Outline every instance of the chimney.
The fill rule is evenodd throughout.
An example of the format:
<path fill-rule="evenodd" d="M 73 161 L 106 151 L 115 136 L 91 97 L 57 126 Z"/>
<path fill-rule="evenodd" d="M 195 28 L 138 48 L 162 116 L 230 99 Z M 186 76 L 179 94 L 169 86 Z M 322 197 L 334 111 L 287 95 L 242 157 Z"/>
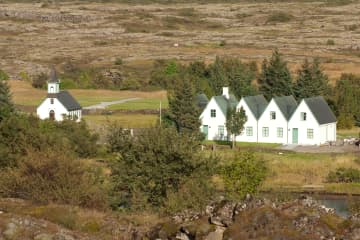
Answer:
<path fill-rule="evenodd" d="M 227 99 L 229 99 L 229 87 L 223 87 L 223 91 L 222 95 Z"/>

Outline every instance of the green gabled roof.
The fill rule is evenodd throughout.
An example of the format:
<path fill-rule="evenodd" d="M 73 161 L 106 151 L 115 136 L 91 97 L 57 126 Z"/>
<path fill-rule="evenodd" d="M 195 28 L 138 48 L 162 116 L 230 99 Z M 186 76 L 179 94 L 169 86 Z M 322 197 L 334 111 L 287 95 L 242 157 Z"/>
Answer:
<path fill-rule="evenodd" d="M 203 93 L 201 94 L 197 94 L 195 97 L 195 101 L 198 107 L 202 110 L 205 108 L 209 101 L 209 100 L 205 94 Z"/>
<path fill-rule="evenodd" d="M 238 102 L 235 96 L 231 94 L 230 94 L 228 99 L 223 96 L 214 96 L 214 99 L 225 116 L 227 115 L 227 109 L 230 108 L 236 108 Z"/>
<path fill-rule="evenodd" d="M 283 96 L 281 97 L 274 97 L 274 100 L 277 105 L 283 114 L 287 121 L 288 120 L 289 120 L 292 115 L 295 111 L 297 107 L 297 102 L 293 96 Z"/>
<path fill-rule="evenodd" d="M 319 96 L 317 97 L 307 98 L 303 99 L 308 106 L 316 119 L 320 125 L 322 124 L 333 123 L 337 121 L 335 116 L 334 114 L 323 97 Z"/>
<path fill-rule="evenodd" d="M 256 119 L 258 120 L 264 111 L 268 104 L 267 100 L 265 99 L 263 95 L 258 95 L 254 96 L 247 96 L 243 98 L 245 102 L 248 106 L 250 110 L 253 114 Z"/>

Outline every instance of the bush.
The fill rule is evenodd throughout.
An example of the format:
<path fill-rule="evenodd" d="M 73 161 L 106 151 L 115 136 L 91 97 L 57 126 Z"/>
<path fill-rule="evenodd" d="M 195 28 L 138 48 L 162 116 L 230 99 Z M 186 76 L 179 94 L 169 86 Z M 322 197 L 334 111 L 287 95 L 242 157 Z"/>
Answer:
<path fill-rule="evenodd" d="M 354 125 L 354 120 L 353 116 L 352 116 L 348 114 L 340 114 L 338 118 L 337 128 L 340 129 L 351 129 Z"/>
<path fill-rule="evenodd" d="M 222 170 L 222 175 L 224 183 L 226 193 L 229 198 L 236 199 L 241 199 L 245 197 L 249 193 L 255 193 L 260 185 L 264 180 L 266 176 L 267 170 L 265 163 L 262 159 L 257 159 L 252 152 L 245 152 L 236 155 L 229 164 L 225 165 Z"/>
<path fill-rule="evenodd" d="M 287 13 L 283 12 L 276 12 L 272 13 L 272 14 L 268 16 L 267 21 L 268 22 L 280 22 L 285 23 L 283 22 L 288 22 L 293 19 L 293 16 Z"/>
<path fill-rule="evenodd" d="M 340 167 L 342 168 L 338 168 L 334 171 L 330 171 L 327 177 L 327 182 L 334 183 L 346 183 L 355 182 L 359 183 L 360 181 L 360 170 L 352 168 L 348 168 Z"/>
<path fill-rule="evenodd" d="M 7 73 L 0 69 L 0 81 L 5 81 L 9 79 L 9 77 Z"/>
<path fill-rule="evenodd" d="M 103 180 L 100 170 L 93 167 L 88 167 L 80 161 L 75 159 L 68 155 L 63 151 L 54 151 L 45 151 L 39 152 L 31 151 L 19 161 L 18 167 L 12 168 L 8 168 L 0 172 L 0 193 L 2 197 L 11 197 L 20 198 L 33 201 L 37 203 L 48 203 L 52 202 L 64 204 L 79 205 L 79 206 L 103 209 L 106 205 L 106 195 L 104 191 Z"/>
<path fill-rule="evenodd" d="M 148 207 L 153 208 L 161 208 L 165 206 L 167 199 L 180 191 L 188 196 L 181 199 L 185 199 L 192 196 L 187 190 L 188 183 L 194 176 L 198 179 L 202 179 L 206 183 L 210 183 L 209 179 L 215 166 L 214 158 L 204 157 L 200 152 L 199 142 L 194 138 L 178 133 L 174 128 L 165 128 L 157 127 L 144 130 L 136 138 L 129 135 L 129 132 L 113 124 L 109 130 L 108 140 L 110 151 L 116 153 L 111 165 L 111 179 L 113 186 L 113 208 L 120 208 L 143 209 Z M 186 201 L 192 201 L 195 199 L 191 198 Z M 184 203 L 183 206 L 189 206 L 189 204 Z"/>
<path fill-rule="evenodd" d="M 122 65 L 123 63 L 123 62 L 122 58 L 117 58 L 115 61 L 115 65 Z"/>
<path fill-rule="evenodd" d="M 49 77 L 46 73 L 41 73 L 37 75 L 38 76 L 33 77 L 32 82 L 32 86 L 35 88 L 41 88 L 39 89 L 45 88 Z"/>
<path fill-rule="evenodd" d="M 328 39 L 326 44 L 329 45 L 335 45 L 335 41 L 331 39 Z"/>

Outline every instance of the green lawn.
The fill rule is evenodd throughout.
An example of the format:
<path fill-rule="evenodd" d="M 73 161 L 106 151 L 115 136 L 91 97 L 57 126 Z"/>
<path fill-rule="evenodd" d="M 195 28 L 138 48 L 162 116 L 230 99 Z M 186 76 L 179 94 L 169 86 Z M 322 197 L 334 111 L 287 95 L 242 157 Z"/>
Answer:
<path fill-rule="evenodd" d="M 343 129 L 337 130 L 337 136 L 342 138 L 347 137 L 359 137 L 360 129 L 360 127 L 354 127 L 351 129 Z"/>
<path fill-rule="evenodd" d="M 123 109 L 128 110 L 144 110 L 148 109 L 153 110 L 159 109 L 160 105 L 160 100 L 161 102 L 162 108 L 164 109 L 168 108 L 168 102 L 166 98 L 161 99 L 157 98 L 151 98 L 147 99 L 141 99 L 127 102 L 119 104 L 115 104 L 108 107 L 108 109 L 113 110 Z"/>
<path fill-rule="evenodd" d="M 158 115 L 132 114 L 115 114 L 111 115 L 84 115 L 83 117 L 89 125 L 90 127 L 94 128 L 108 124 L 110 122 L 115 122 L 119 123 L 122 127 L 127 128 L 144 128 L 149 127 L 155 125 L 158 119 Z"/>

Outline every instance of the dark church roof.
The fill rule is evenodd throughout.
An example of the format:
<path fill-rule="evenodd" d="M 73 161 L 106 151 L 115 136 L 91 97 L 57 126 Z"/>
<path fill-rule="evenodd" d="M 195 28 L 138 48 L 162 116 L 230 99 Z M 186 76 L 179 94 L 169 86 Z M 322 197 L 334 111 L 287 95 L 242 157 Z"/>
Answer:
<path fill-rule="evenodd" d="M 313 114 L 320 125 L 330 123 L 337 122 L 336 118 L 334 114 L 323 97 L 319 96 L 317 97 L 308 98 L 304 99 L 304 100 L 307 105 L 310 109 Z"/>
<path fill-rule="evenodd" d="M 49 78 L 49 81 L 47 82 L 52 83 L 58 83 L 60 82 L 57 75 L 56 70 L 54 67 L 52 67 Z"/>
<path fill-rule="evenodd" d="M 297 107 L 297 102 L 293 96 L 284 96 L 280 97 L 274 97 L 274 100 L 275 102 L 286 119 L 287 120 L 289 120 L 292 115 L 295 111 Z"/>
<path fill-rule="evenodd" d="M 48 97 L 57 98 L 68 111 L 79 110 L 83 109 L 82 108 L 80 104 L 75 100 L 69 92 L 65 91 L 62 91 L 56 94 L 50 94 L 52 95 Z"/>
<path fill-rule="evenodd" d="M 227 110 L 230 108 L 236 108 L 238 102 L 236 98 L 233 94 L 230 94 L 228 100 L 224 95 L 218 96 L 214 96 L 214 99 L 221 110 L 225 117 L 227 114 Z"/>
<path fill-rule="evenodd" d="M 209 101 L 209 100 L 205 94 L 203 92 L 202 94 L 198 94 L 195 96 L 195 100 L 198 107 L 202 110 L 205 108 Z"/>
<path fill-rule="evenodd" d="M 259 119 L 261 115 L 264 111 L 268 103 L 264 97 L 263 95 L 258 95 L 254 96 L 247 96 L 243 98 L 250 110 L 252 112 L 256 119 Z"/>

